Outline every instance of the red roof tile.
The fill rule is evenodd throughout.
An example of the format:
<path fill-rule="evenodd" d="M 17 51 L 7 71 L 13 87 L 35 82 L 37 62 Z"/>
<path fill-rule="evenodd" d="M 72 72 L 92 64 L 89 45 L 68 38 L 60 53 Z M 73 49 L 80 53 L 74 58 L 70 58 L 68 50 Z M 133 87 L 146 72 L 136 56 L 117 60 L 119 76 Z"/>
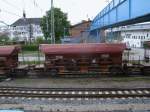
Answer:
<path fill-rule="evenodd" d="M 110 53 L 114 53 L 123 52 L 125 50 L 126 46 L 125 44 L 106 44 L 98 43 L 96 44 L 63 44 L 65 45 L 61 44 L 51 45 L 44 44 L 40 46 L 40 49 L 43 53 L 48 54 L 59 54 L 57 55 L 62 54 L 94 54 L 92 53 L 96 54 L 99 53 L 97 54 Z"/>
<path fill-rule="evenodd" d="M 0 56 L 8 56 L 12 54 L 16 49 L 16 46 L 0 46 Z"/>

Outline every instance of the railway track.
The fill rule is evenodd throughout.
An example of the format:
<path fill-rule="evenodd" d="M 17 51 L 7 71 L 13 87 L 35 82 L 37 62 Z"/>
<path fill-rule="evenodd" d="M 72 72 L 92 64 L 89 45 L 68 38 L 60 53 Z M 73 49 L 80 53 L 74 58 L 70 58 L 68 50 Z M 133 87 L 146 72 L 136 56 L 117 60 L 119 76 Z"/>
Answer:
<path fill-rule="evenodd" d="M 19 88 L 11 87 L 0 87 L 0 98 L 31 98 L 29 99 L 36 98 L 46 98 L 44 99 L 53 98 L 90 98 L 88 99 L 93 98 L 144 98 L 142 97 L 150 98 L 150 88 L 145 88 L 127 89 L 119 89 L 113 88 L 109 89 L 105 88 L 83 88 L 56 88 L 25 88 L 17 87 Z"/>

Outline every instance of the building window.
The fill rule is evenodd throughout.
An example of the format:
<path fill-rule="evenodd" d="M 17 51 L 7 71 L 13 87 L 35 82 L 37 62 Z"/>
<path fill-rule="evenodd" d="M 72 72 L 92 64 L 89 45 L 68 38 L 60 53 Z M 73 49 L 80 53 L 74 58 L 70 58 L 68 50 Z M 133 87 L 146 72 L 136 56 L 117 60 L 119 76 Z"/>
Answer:
<path fill-rule="evenodd" d="M 143 36 L 141 36 L 141 39 L 143 39 Z"/>
<path fill-rule="evenodd" d="M 126 38 L 130 38 L 131 36 L 131 34 L 126 34 Z"/>
<path fill-rule="evenodd" d="M 149 36 L 148 32 L 147 34 L 147 38 Z"/>
<path fill-rule="evenodd" d="M 134 47 L 136 48 L 136 44 Z"/>

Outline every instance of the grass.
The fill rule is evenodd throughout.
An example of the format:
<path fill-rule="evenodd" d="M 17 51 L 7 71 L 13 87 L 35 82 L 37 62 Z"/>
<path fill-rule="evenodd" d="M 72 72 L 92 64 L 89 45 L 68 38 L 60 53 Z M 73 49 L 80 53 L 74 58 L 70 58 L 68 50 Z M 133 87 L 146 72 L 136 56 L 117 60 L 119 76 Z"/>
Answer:
<path fill-rule="evenodd" d="M 24 56 L 22 55 L 26 56 L 30 56 L 37 57 L 38 55 L 43 56 L 44 56 L 44 54 L 38 51 L 24 51 L 20 53 L 19 52 L 19 56 Z"/>
<path fill-rule="evenodd" d="M 112 87 L 121 86 L 119 87 L 124 86 L 126 86 L 122 84 L 129 84 L 128 86 L 130 86 L 130 83 L 133 84 L 137 84 L 137 85 L 139 84 L 140 86 L 140 82 L 145 85 L 145 84 L 149 84 L 150 80 L 150 77 L 133 77 L 135 78 L 131 77 L 133 78 L 95 78 L 97 79 L 93 78 L 72 78 L 74 79 L 66 78 L 54 78 L 32 79 L 25 78 L 23 79 L 16 79 L 14 82 L 15 84 L 24 85 L 22 86 L 27 85 L 40 84 L 39 85 L 41 84 L 37 82 L 40 81 L 41 81 L 42 84 L 47 85 L 47 86 L 55 84 L 54 85 L 56 86 L 57 84 L 58 87 L 64 84 L 68 84 L 72 85 L 70 84 L 77 85 L 83 85 L 88 87 L 88 85 L 91 85 L 91 87 L 95 87 L 95 85 L 102 84 L 101 86 L 107 87 L 105 85 L 105 84 L 107 85 L 111 85 L 112 83 Z M 131 85 L 131 86 L 132 87 L 134 85 Z M 36 88 L 37 85 L 35 85 Z M 119 84 L 120 82 L 120 86 Z"/>
<path fill-rule="evenodd" d="M 35 63 L 35 65 L 39 64 L 43 64 L 45 62 L 41 61 L 23 61 L 25 62 L 20 62 L 20 65 L 34 65 Z"/>
<path fill-rule="evenodd" d="M 44 54 L 38 51 L 24 51 L 21 53 L 19 53 L 19 57 L 23 57 L 21 56 L 26 57 L 40 57 L 38 56 L 43 57 L 44 57 Z M 44 62 L 39 60 L 35 60 L 31 61 L 25 60 L 24 62 L 20 62 L 20 65 L 30 65 L 37 64 L 35 65 L 39 64 L 43 64 Z"/>
<path fill-rule="evenodd" d="M 150 82 L 150 77 L 113 77 L 111 78 L 103 78 L 100 80 L 105 81 L 109 81 L 107 82 L 111 81 L 120 82 L 125 82 L 138 81 L 146 81 Z"/>

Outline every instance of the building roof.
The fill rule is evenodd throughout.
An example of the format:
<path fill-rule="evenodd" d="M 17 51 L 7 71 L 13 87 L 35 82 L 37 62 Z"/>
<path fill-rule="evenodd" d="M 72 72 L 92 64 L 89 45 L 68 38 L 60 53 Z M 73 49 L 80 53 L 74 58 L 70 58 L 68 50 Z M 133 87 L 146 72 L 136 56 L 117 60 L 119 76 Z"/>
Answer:
<path fill-rule="evenodd" d="M 71 26 L 71 28 L 73 28 L 79 26 L 83 24 L 89 23 L 93 22 L 91 20 L 85 21 L 87 20 L 83 20 L 83 21 L 77 24 Z"/>
<path fill-rule="evenodd" d="M 116 28 L 112 29 L 115 31 L 133 31 L 146 30 L 150 30 L 150 22 L 145 22 L 147 23 L 142 23 L 131 25 L 125 26 L 121 27 L 123 26 Z"/>
<path fill-rule="evenodd" d="M 20 19 L 19 19 L 10 26 L 24 26 L 30 24 L 40 25 L 41 18 L 25 18 L 27 19 L 22 18 Z"/>
<path fill-rule="evenodd" d="M 113 53 L 119 53 L 123 52 L 126 48 L 126 45 L 124 44 L 104 44 L 98 43 L 94 44 L 90 43 L 92 44 L 63 44 L 49 45 L 45 44 L 40 46 L 40 49 L 43 53 L 48 54 L 55 54 L 59 55 L 70 54 L 98 54 Z"/>
<path fill-rule="evenodd" d="M 0 46 L 0 56 L 9 56 L 16 51 L 19 51 L 19 48 L 16 46 Z"/>

